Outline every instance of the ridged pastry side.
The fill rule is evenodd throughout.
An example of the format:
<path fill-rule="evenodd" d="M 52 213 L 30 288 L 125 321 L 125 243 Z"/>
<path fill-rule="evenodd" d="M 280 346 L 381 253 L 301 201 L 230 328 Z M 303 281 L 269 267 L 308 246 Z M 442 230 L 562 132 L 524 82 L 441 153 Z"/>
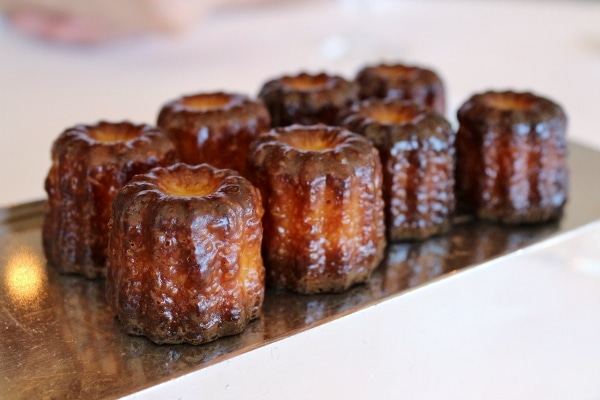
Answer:
<path fill-rule="evenodd" d="M 117 191 L 136 174 L 145 172 L 154 167 L 172 163 L 175 159 L 175 148 L 161 130 L 145 124 L 99 122 L 94 125 L 78 125 L 64 131 L 55 141 L 52 148 L 52 164 L 45 182 L 45 188 L 48 196 L 42 232 L 44 250 L 49 263 L 61 272 L 80 274 L 88 278 L 95 278 L 104 276 L 109 223 L 112 202 Z"/>
<path fill-rule="evenodd" d="M 386 241 L 383 209 L 381 164 L 376 150 L 364 137 L 336 127 L 295 125 L 285 128 L 278 128 L 259 138 L 254 144 L 249 157 L 251 180 L 261 190 L 265 207 L 263 253 L 267 270 L 267 282 L 273 286 L 302 293 L 335 292 L 342 291 L 357 283 L 366 281 L 382 259 Z"/>
<path fill-rule="evenodd" d="M 264 267 L 261 254 L 263 208 L 260 193 L 250 182 L 232 170 L 217 169 L 206 164 L 191 166 L 179 163 L 167 168 L 158 168 L 136 177 L 119 192 L 115 200 L 111 222 L 106 285 L 108 302 L 127 333 L 146 336 L 155 343 L 180 343 L 201 344 L 226 336 L 242 332 L 250 321 L 260 315 L 264 294 Z"/>
<path fill-rule="evenodd" d="M 383 188 L 388 236 L 391 242 L 410 239 L 424 239 L 431 236 L 447 232 L 450 228 L 455 206 L 454 187 L 454 133 L 448 121 L 436 112 L 419 105 L 404 101 L 371 99 L 356 104 L 346 112 L 341 124 L 371 140 L 378 150 L 382 161 L 384 179 Z"/>
<path fill-rule="evenodd" d="M 568 197 L 569 180 L 568 176 L 566 131 L 567 119 L 562 107 L 550 100 L 527 92 L 504 91 L 500 92 L 490 91 L 474 95 L 463 104 L 458 112 L 459 127 L 456 140 L 457 154 L 456 180 L 458 205 L 464 211 L 472 212 L 481 219 L 511 224 L 536 223 L 557 219 L 561 216 Z"/>
<path fill-rule="evenodd" d="M 162 107 L 158 116 L 157 125 L 166 131 L 170 138 L 176 145 L 180 161 L 193 165 L 207 163 L 219 168 L 226 168 L 235 170 L 246 176 L 246 159 L 250 144 L 256 137 L 270 129 L 271 118 L 267 109 L 261 100 L 235 93 L 214 92 L 212 93 L 199 93 L 180 97 L 167 103 Z"/>

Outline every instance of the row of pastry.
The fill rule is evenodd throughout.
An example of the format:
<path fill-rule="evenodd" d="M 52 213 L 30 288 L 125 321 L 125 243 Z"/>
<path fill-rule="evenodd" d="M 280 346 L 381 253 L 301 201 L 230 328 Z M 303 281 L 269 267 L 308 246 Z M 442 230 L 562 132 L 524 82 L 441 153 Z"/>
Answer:
<path fill-rule="evenodd" d="M 76 273 L 91 278 L 106 276 L 107 301 L 128 333 L 147 336 L 156 343 L 201 343 L 241 332 L 249 321 L 259 316 L 266 284 L 300 293 L 338 292 L 367 280 L 383 258 L 386 241 L 422 239 L 448 231 L 457 208 L 484 219 L 506 223 L 537 223 L 559 218 L 566 201 L 568 186 L 564 111 L 556 103 L 531 93 L 487 92 L 472 96 L 458 111 L 459 126 L 456 133 L 444 116 L 445 92 L 439 75 L 426 68 L 398 64 L 366 67 L 352 80 L 323 73 L 279 77 L 264 84 L 256 99 L 237 93 L 215 92 L 183 96 L 163 105 L 155 125 L 103 122 L 69 128 L 54 141 L 51 166 L 45 184 L 48 195 L 43 232 L 44 250 L 49 263 L 64 273 Z"/>

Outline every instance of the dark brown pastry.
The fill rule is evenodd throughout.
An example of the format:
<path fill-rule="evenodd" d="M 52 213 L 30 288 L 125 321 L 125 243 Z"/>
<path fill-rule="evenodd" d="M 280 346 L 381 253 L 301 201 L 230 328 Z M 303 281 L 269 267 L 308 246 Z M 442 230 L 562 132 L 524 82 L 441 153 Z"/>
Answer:
<path fill-rule="evenodd" d="M 334 76 L 323 73 L 315 74 L 309 74 L 304 72 L 294 76 L 285 76 L 271 80 L 264 84 L 260 91 L 259 96 L 265 103 L 271 115 L 273 127 L 287 126 L 294 124 L 310 125 L 320 123 L 328 125 L 335 125 L 339 110 L 345 108 L 358 98 L 358 88 L 356 84 L 338 76 Z"/>
<path fill-rule="evenodd" d="M 252 181 L 261 191 L 265 207 L 263 253 L 267 270 L 267 284 L 301 293 L 334 292 L 342 291 L 357 283 L 366 281 L 383 257 L 385 242 L 384 210 L 381 190 L 382 180 L 381 164 L 376 150 L 366 138 L 343 129 L 321 125 L 315 126 L 293 126 L 275 129 L 257 139 L 250 152 L 249 163 Z"/>
<path fill-rule="evenodd" d="M 182 97 L 166 103 L 159 113 L 157 125 L 165 130 L 176 146 L 180 160 L 191 165 L 207 163 L 217 167 L 233 169 L 245 175 L 246 161 L 249 145 L 258 135 L 269 130 L 270 126 L 270 115 L 262 101 L 239 94 L 218 92 L 191 95 Z"/>
<path fill-rule="evenodd" d="M 528 93 L 520 93 L 511 91 L 499 92 L 489 91 L 472 97 L 463 104 L 458 112 L 459 128 L 456 141 L 457 159 L 456 175 L 457 199 L 460 208 L 473 213 L 482 219 L 510 224 L 535 223 L 559 218 L 567 201 L 568 183 L 566 129 L 567 119 L 561 107 L 550 100 Z"/>
<path fill-rule="evenodd" d="M 260 193 L 250 182 L 233 170 L 216 169 L 206 164 L 191 166 L 181 163 L 165 168 L 156 168 L 146 174 L 138 175 L 118 193 L 115 199 L 111 222 L 106 285 L 108 302 L 127 333 L 146 336 L 155 343 L 182 343 L 201 344 L 217 338 L 242 332 L 250 320 L 259 317 L 264 296 L 264 267 L 261 255 L 262 226 L 261 219 L 263 212 Z"/>
<path fill-rule="evenodd" d="M 454 150 L 453 145 L 454 135 L 450 124 L 436 112 L 414 103 L 397 100 L 385 100 L 373 99 L 358 103 L 348 110 L 341 123 L 350 130 L 361 134 L 370 139 L 378 150 L 382 161 L 384 181 L 383 188 L 388 236 L 392 242 L 407 239 L 422 239 L 448 231 L 455 205 L 454 190 Z"/>
<path fill-rule="evenodd" d="M 100 122 L 95 125 L 78 125 L 63 132 L 55 141 L 52 148 L 52 164 L 45 182 L 45 188 L 48 196 L 43 227 L 43 245 L 48 262 L 64 273 L 77 273 L 89 278 L 104 276 L 110 212 L 112 202 L 117 191 L 136 174 L 145 172 L 154 167 L 172 163 L 175 159 L 175 148 L 162 131 L 154 127 L 123 122 L 119 123 Z"/>
<path fill-rule="evenodd" d="M 376 98 L 390 98 L 408 100 L 423 105 L 436 111 L 442 115 L 445 115 L 445 89 L 441 79 L 437 73 L 429 69 L 401 64 L 380 64 L 380 65 L 364 67 L 357 75 L 356 80 L 359 84 L 361 99 Z"/>

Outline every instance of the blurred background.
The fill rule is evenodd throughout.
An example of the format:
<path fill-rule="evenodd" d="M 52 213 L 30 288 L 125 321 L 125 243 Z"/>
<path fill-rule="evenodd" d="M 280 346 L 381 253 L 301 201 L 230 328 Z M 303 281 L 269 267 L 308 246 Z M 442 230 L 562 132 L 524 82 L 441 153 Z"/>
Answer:
<path fill-rule="evenodd" d="M 217 1 L 195 2 L 184 0 L 169 2 L 132 1 L 133 6 L 122 0 L 115 6 L 107 1 L 87 12 L 83 21 L 68 21 L 62 36 L 40 28 L 39 16 L 18 14 L 18 1 L 0 0 L 0 7 L 5 13 L 0 22 L 0 179 L 3 186 L 0 207 L 44 198 L 43 182 L 50 164 L 50 144 L 66 128 L 79 123 L 126 120 L 154 123 L 161 104 L 183 94 L 219 90 L 255 95 L 267 79 L 287 73 L 324 71 L 351 78 L 365 65 L 383 62 L 400 62 L 432 68 L 444 78 L 448 100 L 447 116 L 454 123 L 455 109 L 473 93 L 489 89 L 530 90 L 553 99 L 563 105 L 570 118 L 569 135 L 572 140 L 600 148 L 597 110 L 600 103 L 600 1 L 529 1 L 387 0 L 239 1 L 235 4 L 224 4 Z M 113 14 L 108 35 L 78 40 L 75 28 L 85 26 L 96 15 L 105 18 Z M 116 26 L 129 18 L 131 22 L 124 30 Z M 81 2 L 64 0 L 70 6 L 81 7 Z M 149 4 L 153 7 L 145 12 L 135 7 Z"/>

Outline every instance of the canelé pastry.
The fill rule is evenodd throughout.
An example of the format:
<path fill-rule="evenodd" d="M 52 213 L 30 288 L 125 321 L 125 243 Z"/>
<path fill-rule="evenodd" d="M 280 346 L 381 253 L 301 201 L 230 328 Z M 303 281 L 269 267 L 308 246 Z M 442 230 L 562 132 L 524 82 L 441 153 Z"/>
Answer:
<path fill-rule="evenodd" d="M 267 272 L 267 284 L 301 293 L 334 292 L 342 291 L 357 283 L 366 281 L 383 257 L 385 242 L 384 210 L 381 190 L 382 180 L 381 164 L 376 150 L 366 138 L 337 127 L 293 125 L 289 127 L 277 128 L 259 138 L 253 145 L 249 156 L 250 178 L 262 193 L 265 207 L 263 250 Z"/>
<path fill-rule="evenodd" d="M 270 116 L 263 102 L 258 99 L 253 99 L 241 94 L 215 92 L 185 96 L 166 103 L 162 108 L 159 114 L 157 124 L 166 131 L 168 135 L 176 145 L 180 161 L 193 165 L 208 163 L 219 168 L 227 168 L 236 170 L 245 176 L 245 171 L 247 154 L 250 143 L 260 134 L 269 130 L 270 126 Z"/>
<path fill-rule="evenodd" d="M 423 106 L 404 101 L 371 99 L 358 103 L 349 109 L 341 123 L 350 130 L 361 134 L 370 139 L 379 151 L 383 167 L 383 194 L 385 205 L 388 236 L 391 241 L 410 239 L 422 239 L 448 231 L 455 205 L 454 190 L 454 134 L 448 121 L 438 113 Z"/>
<path fill-rule="evenodd" d="M 459 128 L 456 141 L 457 159 L 456 175 L 457 199 L 460 209 L 472 212 L 481 219 L 512 224 L 533 223 L 551 220 L 559 217 L 567 200 L 568 182 L 566 128 L 567 120 L 564 112 L 558 104 L 534 94 L 509 91 L 499 92 L 491 91 L 474 95 L 461 106 L 458 112 Z"/>
<path fill-rule="evenodd" d="M 443 83 L 438 74 L 432 70 L 426 68 L 401 64 L 381 64 L 374 66 L 367 66 L 360 70 L 356 78 L 359 85 L 361 99 L 374 98 L 393 98 L 407 100 L 423 105 L 434 110 L 443 115 L 445 114 L 445 91 Z"/>
<path fill-rule="evenodd" d="M 262 227 L 261 218 L 264 212 L 259 191 L 247 180 L 233 170 L 217 169 L 207 164 L 195 166 L 179 163 L 165 168 L 156 168 L 146 174 L 136 176 L 116 195 L 111 222 L 106 285 L 108 302 L 127 333 L 146 336 L 155 343 L 180 343 L 201 344 L 217 338 L 242 332 L 250 320 L 259 316 L 264 296 L 264 267 L 261 254 Z"/>
<path fill-rule="evenodd" d="M 52 148 L 52 164 L 45 182 L 48 198 L 45 208 L 45 219 L 43 225 L 43 245 L 48 262 L 64 273 L 76 273 L 91 278 L 104 276 L 109 221 L 111 205 L 117 191 L 136 174 L 145 172 L 154 167 L 172 163 L 175 159 L 175 148 L 160 129 L 145 124 L 99 122 L 95 125 L 78 125 L 63 132 L 55 141 Z"/>
<path fill-rule="evenodd" d="M 358 87 L 354 82 L 348 81 L 341 77 L 330 75 L 325 73 L 313 74 L 303 72 L 294 76 L 285 76 L 271 80 L 264 84 L 260 91 L 259 96 L 265 103 L 271 115 L 273 127 L 287 126 L 294 124 L 310 125 L 320 123 L 328 125 L 335 125 L 339 110 L 345 108 L 358 98 Z"/>

